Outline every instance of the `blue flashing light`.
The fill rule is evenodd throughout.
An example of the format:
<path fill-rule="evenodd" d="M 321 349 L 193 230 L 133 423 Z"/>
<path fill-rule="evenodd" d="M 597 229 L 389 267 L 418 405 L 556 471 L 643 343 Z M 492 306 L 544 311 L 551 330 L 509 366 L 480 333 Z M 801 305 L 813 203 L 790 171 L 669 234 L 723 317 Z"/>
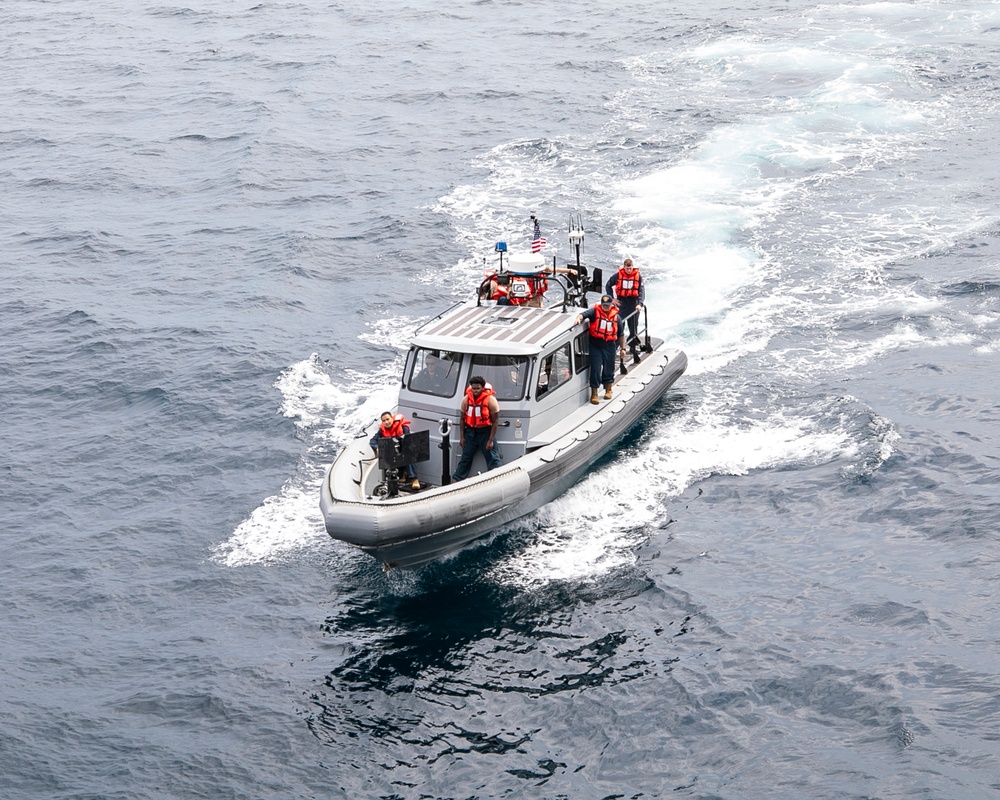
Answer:
<path fill-rule="evenodd" d="M 501 241 L 496 243 L 495 250 L 497 252 L 507 252 L 507 246 L 506 242 Z"/>

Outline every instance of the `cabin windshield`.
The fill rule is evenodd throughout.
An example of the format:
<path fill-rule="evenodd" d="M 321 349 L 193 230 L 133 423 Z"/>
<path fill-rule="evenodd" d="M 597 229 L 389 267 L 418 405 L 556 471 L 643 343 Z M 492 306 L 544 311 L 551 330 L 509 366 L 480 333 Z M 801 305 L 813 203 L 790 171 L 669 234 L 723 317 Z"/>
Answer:
<path fill-rule="evenodd" d="M 498 400 L 519 400 L 523 398 L 528 378 L 529 363 L 527 356 L 473 355 L 470 376 L 476 375 L 481 376 L 492 385 Z"/>
<path fill-rule="evenodd" d="M 443 397 L 455 396 L 462 359 L 461 353 L 438 350 L 418 348 L 413 357 L 407 384 L 409 389 L 416 392 Z"/>

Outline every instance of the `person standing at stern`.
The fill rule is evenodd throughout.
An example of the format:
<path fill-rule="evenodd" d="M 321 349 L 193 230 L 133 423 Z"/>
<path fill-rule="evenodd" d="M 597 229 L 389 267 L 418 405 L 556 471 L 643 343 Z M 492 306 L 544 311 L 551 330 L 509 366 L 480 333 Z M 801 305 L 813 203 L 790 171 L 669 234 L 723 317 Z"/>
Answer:
<path fill-rule="evenodd" d="M 598 388 L 602 383 L 605 390 L 604 399 L 611 400 L 614 377 L 615 359 L 619 340 L 624 338 L 619 335 L 618 309 L 614 306 L 611 295 L 603 295 L 599 303 L 577 315 L 577 325 L 585 320 L 590 323 L 590 371 L 591 403 L 598 404 Z"/>
<path fill-rule="evenodd" d="M 626 321 L 629 333 L 628 345 L 634 352 L 638 345 L 638 311 L 642 309 L 645 301 L 645 291 L 643 281 L 639 271 L 634 265 L 631 258 L 626 258 L 621 268 L 608 279 L 605 289 L 607 295 L 614 297 L 619 309 L 620 318 Z"/>

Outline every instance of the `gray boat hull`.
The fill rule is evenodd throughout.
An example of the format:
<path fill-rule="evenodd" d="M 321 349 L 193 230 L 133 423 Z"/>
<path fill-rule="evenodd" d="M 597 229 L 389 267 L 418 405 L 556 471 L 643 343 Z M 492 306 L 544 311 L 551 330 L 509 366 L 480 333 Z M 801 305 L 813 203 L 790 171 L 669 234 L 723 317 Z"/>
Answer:
<path fill-rule="evenodd" d="M 620 441 L 627 430 L 655 405 L 683 373 L 688 361 L 682 350 L 656 349 L 616 379 L 613 399 L 593 405 L 585 401 L 567 414 L 561 433 L 550 442 L 529 451 L 511 463 L 459 482 L 389 499 L 371 496 L 379 477 L 368 442 L 370 431 L 347 446 L 328 470 L 323 483 L 320 504 L 329 536 L 353 545 L 390 567 L 413 569 L 443 557 L 494 530 L 532 512 L 564 493 L 584 475 L 595 461 Z"/>

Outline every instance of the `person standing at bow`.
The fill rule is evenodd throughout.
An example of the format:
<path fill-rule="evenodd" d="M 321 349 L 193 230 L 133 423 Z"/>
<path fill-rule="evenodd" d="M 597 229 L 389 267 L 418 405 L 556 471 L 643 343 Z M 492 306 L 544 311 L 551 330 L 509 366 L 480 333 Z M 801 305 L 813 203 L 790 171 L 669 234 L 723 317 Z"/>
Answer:
<path fill-rule="evenodd" d="M 627 321 L 628 333 L 628 345 L 634 352 L 638 345 L 638 311 L 643 308 L 645 297 L 644 284 L 639 271 L 634 265 L 631 258 L 626 258 L 617 272 L 608 279 L 605 289 L 607 294 L 615 299 L 619 309 L 620 319 Z"/>
<path fill-rule="evenodd" d="M 472 376 L 460 407 L 462 422 L 460 430 L 460 445 L 462 449 L 462 455 L 452 477 L 453 483 L 465 479 L 468 475 L 474 458 L 477 451 L 482 453 L 486 461 L 487 470 L 493 470 L 500 466 L 500 453 L 496 438 L 500 408 L 491 385 L 482 376 Z"/>
<path fill-rule="evenodd" d="M 613 304 L 611 295 L 602 295 L 599 303 L 577 315 L 577 325 L 585 320 L 590 323 L 590 371 L 591 403 L 598 404 L 598 388 L 602 383 L 605 390 L 604 399 L 611 400 L 614 377 L 615 359 L 618 345 L 624 338 L 620 336 L 618 310 Z"/>
<path fill-rule="evenodd" d="M 394 415 L 388 411 L 384 411 L 381 415 L 379 429 L 370 441 L 370 445 L 377 457 L 379 440 L 383 438 L 398 439 L 410 433 L 410 422 L 401 414 Z M 409 463 L 406 467 L 408 479 L 410 480 L 412 489 L 419 490 L 420 486 L 415 465 Z"/>

